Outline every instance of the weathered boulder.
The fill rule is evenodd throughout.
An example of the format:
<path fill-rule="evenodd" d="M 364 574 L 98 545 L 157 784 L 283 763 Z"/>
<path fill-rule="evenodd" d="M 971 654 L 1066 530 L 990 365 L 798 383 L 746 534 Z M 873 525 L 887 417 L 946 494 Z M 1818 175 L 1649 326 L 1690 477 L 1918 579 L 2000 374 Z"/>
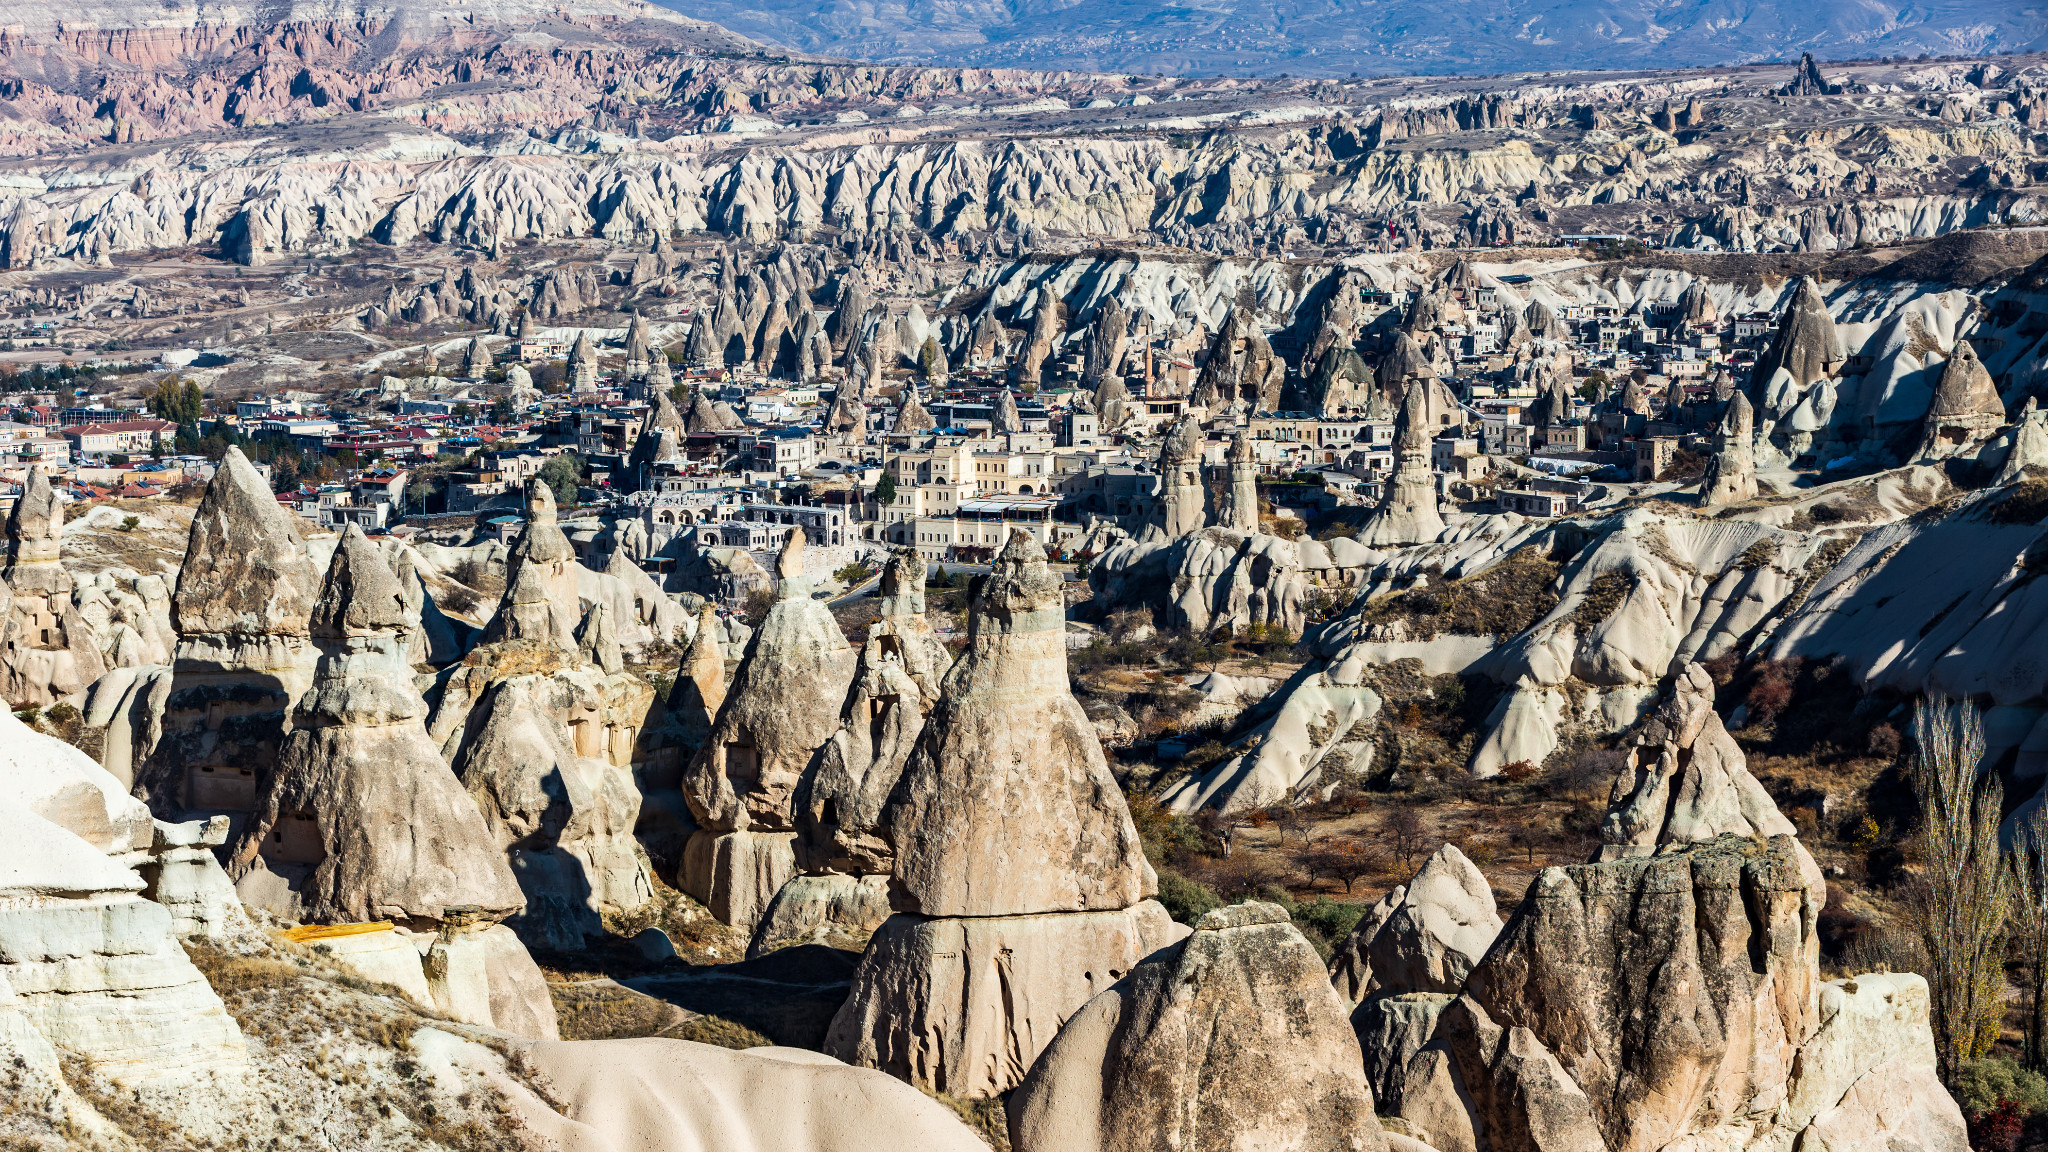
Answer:
<path fill-rule="evenodd" d="M 1353 1003 L 1375 993 L 1456 992 L 1493 943 L 1502 928 L 1488 880 L 1456 846 L 1447 844 L 1436 850 L 1406 886 L 1398 886 L 1371 909 L 1333 955 L 1329 969 L 1340 993 Z"/>
<path fill-rule="evenodd" d="M 1817 917 L 1824 895 L 1806 872 L 1804 854 L 1789 835 L 1762 841 L 1732 837 L 1686 845 L 1662 855 L 1545 870 L 1455 1002 L 1443 1010 L 1430 1044 L 1408 1064 L 1397 1113 L 1422 1128 L 1431 1146 L 1451 1152 L 1502 1146 L 1647 1152 L 1690 1137 L 1705 1138 L 1780 1105 L 1795 1054 L 1819 1024 Z"/>
<path fill-rule="evenodd" d="M 1007 1102 L 1011 1143 L 1020 1152 L 1136 1152 L 1154 1149 L 1376 1149 L 1386 1147 L 1343 1007 L 1324 978 L 1319 958 L 1279 906 L 1251 902 L 1210 911 L 1183 941 L 1149 956 L 1069 1019 Z"/>
<path fill-rule="evenodd" d="M 1744 756 L 1714 709 L 1714 683 L 1704 667 L 1690 663 L 1674 677 L 1671 693 L 1635 735 L 1627 766 L 1614 783 L 1610 809 L 1602 823 L 1600 859 L 1647 855 L 1670 845 L 1710 840 L 1720 836 L 1796 836 L 1796 830 L 1747 769 Z"/>

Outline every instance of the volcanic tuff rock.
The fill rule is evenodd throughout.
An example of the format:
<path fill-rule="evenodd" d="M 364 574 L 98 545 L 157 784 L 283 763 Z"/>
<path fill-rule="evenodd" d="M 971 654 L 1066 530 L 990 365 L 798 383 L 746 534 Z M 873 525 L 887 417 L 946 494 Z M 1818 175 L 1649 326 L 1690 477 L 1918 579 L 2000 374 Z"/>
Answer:
<path fill-rule="evenodd" d="M 1794 837 L 1797 832 L 1746 767 L 1745 758 L 1714 709 L 1714 681 L 1703 666 L 1690 663 L 1674 676 L 1670 695 L 1641 727 L 1628 754 L 1628 764 L 1614 783 L 1610 809 L 1602 824 L 1599 860 L 1646 855 L 1674 846 L 1729 836 Z"/>
<path fill-rule="evenodd" d="M 778 598 L 749 643 L 707 739 L 683 774 L 683 792 L 701 830 L 694 834 L 686 854 L 682 889 L 708 904 L 723 921 L 748 930 L 795 867 L 790 845 L 796 827 L 795 794 L 814 753 L 839 727 L 839 711 L 860 659 L 827 609 L 809 596 L 814 583 L 803 574 L 804 528 L 791 527 L 779 563 Z M 731 845 L 711 844 L 736 837 Z"/>
<path fill-rule="evenodd" d="M 850 996 L 832 1021 L 824 1051 L 847 1062 L 875 1068 L 923 1088 L 963 1098 L 979 1098 L 1006 1093 L 1023 1079 L 1031 1064 L 1077 1009 L 1121 978 L 1147 956 L 1188 932 L 1150 900 L 1122 910 L 1029 915 L 934 918 L 911 914 L 895 914 L 876 931 L 863 956 Z"/>
<path fill-rule="evenodd" d="M 1454 1152 L 1528 1142 L 1555 1147 L 1646 1150 L 1691 1136 L 1706 1138 L 1776 1108 L 1799 1048 L 1818 1028 L 1817 917 L 1824 896 L 1791 836 L 1761 841 L 1726 836 L 1658 856 L 1544 870 L 1501 937 L 1439 1018 L 1433 1040 L 1407 1067 L 1396 1114 L 1422 1127 L 1431 1146 Z"/>
<path fill-rule="evenodd" d="M 1206 487 L 1202 482 L 1201 471 L 1204 438 L 1198 414 L 1190 412 L 1177 419 L 1162 436 L 1158 467 L 1160 478 L 1161 528 L 1166 539 L 1175 539 L 1202 528 L 1206 522 Z"/>
<path fill-rule="evenodd" d="M 1070 693 L 1066 672 L 1064 597 L 1038 543 L 1016 532 L 972 591 L 968 648 L 943 679 L 938 700 L 881 814 L 882 835 L 895 854 L 890 894 L 898 913 L 877 929 L 827 1037 L 827 1051 L 939 1091 L 965 1096 L 995 1095 L 1013 1088 L 1068 1014 L 1174 935 L 1177 928 L 1150 896 L 1157 882 L 1089 721 Z"/>
<path fill-rule="evenodd" d="M 1366 1150 L 1386 1147 L 1341 1004 L 1326 982 L 1317 956 L 1280 907 L 1254 901 L 1210 911 L 1180 943 L 1152 954 L 1070 1018 L 1007 1103 L 1012 1146 L 1023 1152 L 1273 1147 L 1303 1150 Z"/>
<path fill-rule="evenodd" d="M 1988 439 L 2005 420 L 2005 406 L 1994 381 L 1969 342 L 1958 339 L 1943 370 L 1926 414 L 1925 430 L 1915 459 L 1934 460 L 1962 453 Z"/>
<path fill-rule="evenodd" d="M 1397 886 L 1370 909 L 1338 948 L 1329 965 L 1330 977 L 1347 1002 L 1357 1002 L 1375 994 L 1437 993 L 1458 991 L 1499 934 L 1502 927 L 1486 877 L 1452 844 L 1439 848 L 1405 886 Z"/>
<path fill-rule="evenodd" d="M 77 1057 L 121 1086 L 156 1099 L 182 1093 L 201 1106 L 230 1099 L 248 1064 L 238 1028 L 178 943 L 171 910 L 139 895 L 146 882 L 130 868 L 147 860 L 155 831 L 146 807 L 115 789 L 111 777 L 78 750 L 27 728 L 6 709 L 0 709 L 0 805 L 11 833 L 0 846 L 0 990 L 0 1011 L 14 1012 L 56 1051 Z"/>
<path fill-rule="evenodd" d="M 55 596 L 71 592 L 73 583 L 60 558 L 64 511 L 50 483 L 47 470 L 32 466 L 7 518 L 6 534 L 9 545 L 8 563 L 0 575 L 17 596 Z"/>
<path fill-rule="evenodd" d="M 279 505 L 264 481 L 237 448 L 228 449 L 196 510 L 172 602 L 172 618 L 179 637 L 171 685 L 163 705 L 161 735 L 134 786 L 158 812 L 247 810 L 254 804 L 257 768 L 275 763 L 287 728 L 289 710 L 311 682 L 315 655 L 306 638 L 322 579 L 304 539 L 305 522 Z"/>
<path fill-rule="evenodd" d="M 1715 449 L 1701 484 L 1701 505 L 1714 506 L 1737 503 L 1756 498 L 1757 492 L 1753 447 L 1754 423 L 1752 407 L 1747 396 L 1739 391 L 1730 400 L 1716 434 Z"/>
<path fill-rule="evenodd" d="M 838 714 L 859 659 L 828 610 L 809 596 L 814 583 L 802 571 L 803 528 L 792 528 L 779 561 L 778 599 L 754 634 L 726 693 L 710 736 L 685 773 L 684 787 L 697 820 L 706 830 L 787 832 L 793 829 L 792 795 L 812 754 L 838 728 Z"/>
<path fill-rule="evenodd" d="M 885 565 L 880 586 L 881 619 L 871 626 L 838 728 L 813 757 L 795 792 L 795 864 L 804 872 L 777 891 L 749 946 L 752 956 L 804 940 L 867 936 L 889 916 L 888 878 L 895 858 L 882 829 L 883 812 L 939 695 L 940 680 L 952 655 L 932 633 L 923 610 L 924 561 L 908 550 L 894 552 Z"/>
<path fill-rule="evenodd" d="M 895 881 L 899 909 L 929 916 L 989 916 L 1128 908 L 1157 890 L 1121 792 L 1111 776 L 1092 727 L 1070 691 L 1066 671 L 1064 606 L 1058 577 L 1047 568 L 1042 550 L 1027 534 L 1014 533 L 974 591 L 967 649 L 943 680 L 940 695 L 882 815 L 887 837 L 896 849 Z"/>
<path fill-rule="evenodd" d="M 1372 548 L 1426 543 L 1437 538 L 1446 527 L 1438 508 L 1435 478 L 1429 460 L 1430 425 L 1425 384 L 1411 381 L 1406 387 L 1402 404 L 1393 475 L 1385 483 L 1385 495 L 1356 537 L 1359 543 Z"/>
<path fill-rule="evenodd" d="M 407 657 L 407 635 L 416 624 L 389 564 L 356 526 L 349 525 L 334 555 L 310 628 L 321 655 L 312 686 L 298 703 L 275 769 L 230 855 L 250 901 L 310 922 L 437 922 L 452 905 L 472 906 L 493 922 L 519 910 L 525 902 L 504 854 L 422 724 L 426 712 Z"/>

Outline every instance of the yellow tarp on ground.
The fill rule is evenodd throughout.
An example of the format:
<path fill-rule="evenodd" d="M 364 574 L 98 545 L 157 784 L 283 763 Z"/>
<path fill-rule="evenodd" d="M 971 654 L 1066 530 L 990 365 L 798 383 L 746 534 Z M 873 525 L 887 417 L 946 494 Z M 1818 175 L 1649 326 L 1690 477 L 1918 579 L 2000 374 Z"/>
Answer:
<path fill-rule="evenodd" d="M 284 931 L 283 938 L 296 943 L 302 943 L 314 940 L 372 933 L 392 930 L 394 926 L 390 921 L 333 925 L 306 925 Z"/>

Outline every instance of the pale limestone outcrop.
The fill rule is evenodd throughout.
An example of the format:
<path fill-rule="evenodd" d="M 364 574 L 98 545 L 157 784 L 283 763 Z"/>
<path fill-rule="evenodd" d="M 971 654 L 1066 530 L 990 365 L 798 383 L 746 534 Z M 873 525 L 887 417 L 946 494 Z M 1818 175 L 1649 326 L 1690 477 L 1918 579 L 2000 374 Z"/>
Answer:
<path fill-rule="evenodd" d="M 501 645 L 475 654 L 443 688 L 442 708 L 462 714 L 450 742 L 459 738 L 453 761 L 455 772 L 479 808 L 496 844 L 507 856 L 527 905 L 511 922 L 525 940 L 565 950 L 581 947 L 584 937 L 601 932 L 604 913 L 631 913 L 653 897 L 634 832 L 641 801 L 629 767 L 609 760 L 604 678 L 559 650 L 535 650 L 522 645 Z"/>
<path fill-rule="evenodd" d="M 759 917 L 747 951 L 749 960 L 783 948 L 812 943 L 846 946 L 868 939 L 891 915 L 887 874 L 850 875 L 839 873 L 796 874 L 780 885 Z"/>
<path fill-rule="evenodd" d="M 1195 386 L 1191 402 L 1196 406 L 1219 412 L 1240 403 L 1248 411 L 1278 411 L 1288 366 L 1273 350 L 1251 310 L 1234 306 L 1215 337 Z"/>
<path fill-rule="evenodd" d="M 416 621 L 383 554 L 352 524 L 336 549 L 310 627 L 321 656 L 312 686 L 295 707 L 291 732 L 230 857 L 248 901 L 296 919 L 330 923 L 390 920 L 416 925 L 440 920 L 450 906 L 474 907 L 495 923 L 525 904 L 509 864 L 471 797 L 449 769 L 422 723 L 428 709 L 415 686 L 407 652 Z"/>
<path fill-rule="evenodd" d="M 256 770 L 276 762 L 294 704 L 311 683 L 316 653 L 307 636 L 322 578 L 303 537 L 308 524 L 278 504 L 265 482 L 238 450 L 231 447 L 222 459 L 195 514 L 172 602 L 172 618 L 179 637 L 170 687 L 164 699 L 160 733 L 133 786 L 160 814 L 238 812 L 254 808 L 259 782 Z"/>
<path fill-rule="evenodd" d="M 452 911 L 450 917 L 429 931 L 413 932 L 396 926 L 373 926 L 370 930 L 314 936 L 305 945 L 324 960 L 367 979 L 399 989 L 406 997 L 453 1020 L 540 1041 L 559 1038 L 559 1024 L 544 976 L 517 935 L 507 926 Z"/>
<path fill-rule="evenodd" d="M 1627 765 L 1614 783 L 1610 810 L 1602 823 L 1600 860 L 1649 855 L 1671 845 L 1710 840 L 1720 836 L 1796 837 L 1796 831 L 1747 768 L 1744 756 L 1714 709 L 1714 681 L 1702 665 L 1689 664 L 1674 676 L 1671 693 L 1636 734 Z"/>
<path fill-rule="evenodd" d="M 508 922 L 529 942 L 569 951 L 602 929 L 604 915 L 633 913 L 653 897 L 652 886 L 634 833 L 642 802 L 634 777 L 635 759 L 650 751 L 641 739 L 656 701 L 653 689 L 629 671 L 610 672 L 591 662 L 576 635 L 583 602 L 579 589 L 590 574 L 580 563 L 556 519 L 552 494 L 537 478 L 526 487 L 527 523 L 509 552 L 506 590 L 479 646 L 440 676 L 426 730 L 482 813 L 493 844 L 506 854 L 527 906 Z"/>
<path fill-rule="evenodd" d="M 663 706 L 666 718 L 660 753 L 637 767 L 634 776 L 643 801 L 635 831 L 665 874 L 679 874 L 686 845 L 697 825 L 689 809 L 682 784 L 684 766 L 704 748 L 726 694 L 724 628 L 708 600 L 701 607 L 696 626 Z"/>
<path fill-rule="evenodd" d="M 1340 946 L 1329 964 L 1331 979 L 1349 1003 L 1377 994 L 1457 992 L 1503 928 L 1487 880 L 1456 846 L 1447 844 L 1438 849 L 1406 885 L 1397 887 L 1372 908 Z"/>
<path fill-rule="evenodd" d="M 1342 1004 L 1324 979 L 1319 958 L 1279 906 L 1256 902 L 1211 910 L 1180 943 L 1149 956 L 1069 1019 L 1007 1102 L 1011 1146 L 1021 1152 L 1140 1152 L 1153 1149 L 1274 1147 L 1311 1152 L 1386 1148 Z"/>
<path fill-rule="evenodd" d="M 2040 409 L 2035 398 L 2029 395 L 2012 427 L 2009 446 L 1992 483 L 1994 487 L 2007 486 L 2028 478 L 2031 470 L 2048 470 L 2048 412 Z"/>
<path fill-rule="evenodd" d="M 1034 1060 L 1078 1008 L 1121 978 L 1145 957 L 1187 933 L 1154 901 L 1145 901 L 1126 910 L 941 919 L 898 913 L 876 931 L 864 955 L 849 999 L 835 1017 L 825 1043 L 825 1052 L 850 1063 L 875 1068 L 918 1086 L 966 1099 L 1005 1093 L 1020 1082 Z"/>

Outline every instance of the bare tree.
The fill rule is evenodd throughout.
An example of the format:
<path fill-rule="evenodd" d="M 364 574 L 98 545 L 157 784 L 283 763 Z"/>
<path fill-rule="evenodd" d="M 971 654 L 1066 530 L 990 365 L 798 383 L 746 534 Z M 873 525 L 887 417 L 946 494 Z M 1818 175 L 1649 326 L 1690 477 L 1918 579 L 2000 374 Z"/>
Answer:
<path fill-rule="evenodd" d="M 2048 808 L 2037 806 L 2021 824 L 2014 838 L 2012 867 L 2014 882 L 2014 930 L 2028 977 L 2026 992 L 2027 1019 L 2025 1052 L 2027 1067 L 2038 1072 L 2048 1067 Z"/>
<path fill-rule="evenodd" d="M 1351 892 L 1356 881 L 1376 871 L 1377 862 L 1365 844 L 1355 837 L 1326 837 L 1307 843 L 1295 852 L 1296 863 L 1313 878 L 1330 880 L 1342 883 L 1347 894 Z"/>
<path fill-rule="evenodd" d="M 1391 810 L 1381 825 L 1381 831 L 1391 843 L 1395 852 L 1401 859 L 1404 867 L 1412 866 L 1414 856 L 1420 852 L 1426 832 L 1423 820 L 1412 807 L 1400 806 Z"/>
<path fill-rule="evenodd" d="M 1968 700 L 1933 699 L 1918 703 L 1912 727 L 1916 750 L 1909 764 L 1921 810 L 1923 870 L 1907 897 L 1925 944 L 1932 1019 L 1939 1073 L 1951 1085 L 1961 1064 L 1984 1053 L 1995 1039 L 2002 1016 L 2004 937 L 2014 895 L 2014 876 L 1998 840 L 2003 791 L 1996 776 L 1978 771 L 1984 750 L 1981 714 Z"/>

